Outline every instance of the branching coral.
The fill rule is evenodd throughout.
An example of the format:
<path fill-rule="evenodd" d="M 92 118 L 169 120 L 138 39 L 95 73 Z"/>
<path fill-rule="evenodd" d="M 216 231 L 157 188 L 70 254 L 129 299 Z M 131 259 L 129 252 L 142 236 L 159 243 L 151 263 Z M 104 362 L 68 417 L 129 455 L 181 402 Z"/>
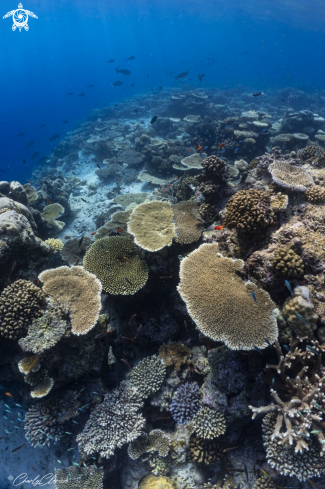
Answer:
<path fill-rule="evenodd" d="M 201 236 L 202 230 L 202 223 L 198 218 L 199 212 L 198 203 L 191 201 L 182 201 L 177 204 L 173 205 L 173 210 L 175 218 L 176 226 L 176 242 L 183 244 L 187 244 L 192 243 L 199 240 Z"/>
<path fill-rule="evenodd" d="M 116 447 L 120 448 L 125 444 L 134 440 L 140 435 L 146 421 L 138 411 L 143 404 L 136 389 L 132 386 L 128 386 L 123 380 L 118 388 L 105 395 L 103 402 L 98 405 L 92 412 L 88 420 L 82 433 L 77 436 L 77 441 L 80 449 L 84 451 L 87 455 L 91 455 L 97 452 L 104 458 L 108 458 L 113 455 Z"/>
<path fill-rule="evenodd" d="M 177 390 L 169 407 L 171 413 L 174 420 L 178 423 L 186 424 L 188 421 L 192 420 L 193 416 L 198 412 L 200 408 L 200 404 L 201 396 L 198 384 L 194 382 L 190 383 L 186 383 L 180 386 Z"/>
<path fill-rule="evenodd" d="M 96 275 L 102 284 L 105 291 L 115 295 L 133 295 L 146 284 L 148 277 L 148 268 L 145 262 L 140 260 L 131 239 L 123 236 L 111 236 L 111 237 L 99 239 L 93 244 L 87 252 L 84 258 L 84 266 L 86 270 Z"/>
<path fill-rule="evenodd" d="M 272 343 L 277 339 L 277 323 L 273 313 L 275 306 L 267 292 L 250 282 L 246 283 L 241 279 L 237 273 L 244 265 L 243 261 L 226 258 L 219 254 L 217 244 L 203 244 L 181 261 L 180 274 L 181 281 L 177 289 L 186 304 L 188 312 L 203 334 L 217 341 L 223 341 L 232 349 L 253 349 L 255 345 L 262 349 L 266 347 L 265 337 Z"/>
<path fill-rule="evenodd" d="M 195 462 L 199 463 L 203 463 L 207 465 L 215 464 L 221 459 L 223 455 L 221 447 L 215 439 L 210 440 L 201 438 L 193 434 L 190 439 L 190 449 L 191 459 Z"/>
<path fill-rule="evenodd" d="M 283 160 L 277 160 L 270 164 L 268 168 L 272 176 L 273 181 L 278 185 L 285 188 L 290 189 L 288 190 L 303 191 L 304 192 L 307 188 L 314 184 L 314 180 L 309 174 L 309 173 L 302 168 Z"/>
<path fill-rule="evenodd" d="M 169 450 L 170 439 L 161 429 L 157 429 L 152 431 L 148 434 L 141 435 L 129 444 L 128 453 L 131 459 L 135 460 L 145 453 L 151 451 L 158 451 L 160 457 L 167 457 Z"/>
<path fill-rule="evenodd" d="M 283 275 L 287 277 L 298 277 L 304 273 L 304 265 L 302 260 L 299 255 L 297 255 L 293 249 L 289 247 L 283 247 L 275 249 L 274 253 L 274 257 L 270 259 L 271 264 L 275 269 L 276 273 Z"/>
<path fill-rule="evenodd" d="M 55 481 L 55 489 L 103 489 L 103 482 L 104 472 L 102 467 L 95 468 L 94 466 L 84 467 L 71 466 L 66 469 L 61 469 L 57 471 Z"/>
<path fill-rule="evenodd" d="M 62 241 L 60 239 L 50 238 L 45 241 L 46 245 L 47 243 L 53 249 L 54 253 L 57 253 L 61 251 L 64 245 Z"/>
<path fill-rule="evenodd" d="M 224 225 L 229 228 L 235 228 L 242 232 L 255 233 L 260 231 L 270 225 L 274 224 L 274 212 L 271 205 L 271 197 L 270 193 L 253 189 L 248 190 L 242 190 L 238 192 L 232 197 L 228 201 L 226 205 L 226 215 Z"/>
<path fill-rule="evenodd" d="M 39 403 L 30 407 L 26 415 L 24 423 L 25 435 L 27 439 L 33 447 L 40 446 L 50 446 L 58 441 L 63 434 L 62 428 L 57 424 L 55 419 L 48 404 L 43 403 Z"/>
<path fill-rule="evenodd" d="M 290 327 L 302 336 L 307 336 L 312 337 L 317 327 L 318 316 L 314 311 L 314 306 L 310 299 L 309 288 L 302 286 L 294 288 L 293 297 L 289 297 L 285 302 L 283 308 L 283 314 Z"/>
<path fill-rule="evenodd" d="M 204 439 L 213 439 L 218 437 L 224 433 L 226 429 L 226 424 L 224 416 L 219 412 L 207 406 L 203 406 L 193 418 L 192 425 L 196 434 L 200 437 Z"/>
<path fill-rule="evenodd" d="M 45 304 L 45 295 L 42 290 L 30 282 L 25 280 L 17 280 L 17 281 L 5 288 L 0 296 L 0 335 L 6 338 L 15 339 L 20 338 L 34 318 L 37 318 L 41 316 L 43 312 L 42 308 Z"/>
<path fill-rule="evenodd" d="M 140 204 L 132 211 L 128 225 L 128 232 L 134 236 L 135 243 L 142 248 L 149 251 L 158 251 L 166 246 L 170 246 L 175 236 L 175 231 L 174 216 L 172 207 L 168 202 L 152 201 L 152 202 Z"/>
<path fill-rule="evenodd" d="M 145 358 L 138 363 L 133 369 L 130 376 L 130 380 L 132 385 L 137 388 L 139 393 L 142 398 L 147 398 L 151 394 L 158 391 L 165 377 L 166 370 L 163 362 L 157 355 L 153 355 L 153 356 Z"/>
<path fill-rule="evenodd" d="M 46 294 L 50 295 L 59 306 L 66 307 L 69 311 L 71 319 L 72 333 L 78 335 L 85 334 L 93 328 L 97 322 L 101 305 L 101 283 L 95 276 L 80 267 L 74 266 L 70 268 L 65 266 L 54 269 L 50 269 L 43 272 L 39 275 L 40 280 L 44 283 L 43 289 Z"/>

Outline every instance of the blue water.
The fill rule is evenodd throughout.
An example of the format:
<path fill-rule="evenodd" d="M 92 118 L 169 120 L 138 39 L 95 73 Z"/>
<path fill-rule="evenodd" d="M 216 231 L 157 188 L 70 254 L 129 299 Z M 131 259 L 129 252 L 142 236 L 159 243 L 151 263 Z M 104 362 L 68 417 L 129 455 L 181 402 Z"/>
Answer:
<path fill-rule="evenodd" d="M 23 6 L 37 15 L 39 19 L 29 18 L 29 32 L 12 31 L 12 18 L 0 19 L 0 149 L 0 178 L 8 180 L 16 179 L 24 183 L 30 176 L 38 159 L 50 153 L 59 140 L 51 142 L 49 138 L 56 133 L 63 138 L 67 131 L 72 130 L 78 121 L 83 122 L 92 109 L 115 103 L 140 93 L 150 92 L 160 86 L 199 86 L 198 73 L 205 73 L 202 86 L 220 89 L 242 86 L 254 91 L 270 91 L 280 87 L 300 87 L 309 92 L 324 86 L 325 70 L 322 60 L 325 44 L 325 2 L 316 0 L 276 1 L 255 0 L 248 2 L 240 0 L 118 0 L 101 1 L 69 0 L 25 0 Z M 1 17 L 18 6 L 17 0 L 2 0 L 1 5 Z M 130 76 L 115 73 L 115 66 L 131 70 Z M 174 76 L 184 71 L 190 73 L 186 79 L 175 81 Z M 124 81 L 121 87 L 110 86 L 117 80 Z M 34 140 L 34 145 L 25 150 L 28 143 Z M 136 60 L 126 61 L 129 56 L 135 56 Z M 31 155 L 36 152 L 40 154 L 32 160 Z M 116 63 L 106 63 L 112 57 Z M 21 137 L 16 136 L 20 133 L 26 133 Z"/>

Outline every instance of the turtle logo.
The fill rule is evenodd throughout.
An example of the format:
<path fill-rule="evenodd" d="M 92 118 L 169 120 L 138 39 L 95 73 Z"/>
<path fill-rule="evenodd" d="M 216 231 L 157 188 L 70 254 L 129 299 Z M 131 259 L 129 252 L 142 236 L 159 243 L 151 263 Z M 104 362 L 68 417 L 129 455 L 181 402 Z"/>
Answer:
<path fill-rule="evenodd" d="M 12 29 L 14 31 L 18 28 L 20 33 L 22 28 L 24 28 L 26 32 L 27 31 L 29 30 L 28 21 L 28 16 L 38 19 L 38 18 L 33 12 L 23 9 L 23 6 L 20 2 L 17 10 L 15 10 L 8 12 L 5 16 L 4 14 L 3 19 L 7 18 L 11 16 L 12 16 L 13 20 L 13 24 Z"/>

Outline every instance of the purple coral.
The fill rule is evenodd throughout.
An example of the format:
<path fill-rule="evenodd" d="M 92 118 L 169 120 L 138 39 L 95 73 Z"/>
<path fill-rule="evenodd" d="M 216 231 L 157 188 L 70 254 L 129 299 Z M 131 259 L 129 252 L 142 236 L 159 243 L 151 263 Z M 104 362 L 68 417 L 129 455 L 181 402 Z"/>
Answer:
<path fill-rule="evenodd" d="M 198 412 L 200 408 L 200 404 L 199 404 L 201 397 L 198 384 L 195 382 L 190 383 L 186 383 L 178 388 L 172 402 L 169 407 L 171 413 L 174 420 L 179 424 L 186 424 L 186 422 L 192 420 L 193 416 Z"/>

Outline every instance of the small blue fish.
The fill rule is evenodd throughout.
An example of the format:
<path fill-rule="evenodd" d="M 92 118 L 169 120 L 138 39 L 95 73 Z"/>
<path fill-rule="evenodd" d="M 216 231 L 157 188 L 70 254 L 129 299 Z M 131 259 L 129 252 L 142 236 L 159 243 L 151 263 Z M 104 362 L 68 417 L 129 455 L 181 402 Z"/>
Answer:
<path fill-rule="evenodd" d="M 309 345 L 306 345 L 306 349 L 307 348 L 315 354 L 317 355 L 320 353 L 315 350 L 317 349 L 315 349 Z"/>
<path fill-rule="evenodd" d="M 237 153 L 237 151 L 241 148 L 237 147 L 239 148 L 235 148 L 234 152 Z"/>
<path fill-rule="evenodd" d="M 105 266 L 105 270 L 106 270 L 110 273 L 112 273 L 112 271 L 106 267 Z"/>
<path fill-rule="evenodd" d="M 72 461 L 72 464 L 78 467 L 79 467 L 79 464 L 75 462 Z"/>
<path fill-rule="evenodd" d="M 58 460 L 56 461 L 61 464 L 62 464 L 62 461 Z"/>
<path fill-rule="evenodd" d="M 7 420 L 9 419 L 5 416 L 2 417 Z"/>
<path fill-rule="evenodd" d="M 297 318 L 307 326 L 309 326 L 308 324 L 302 316 L 301 314 L 297 313 L 296 314 Z"/>
<path fill-rule="evenodd" d="M 267 338 L 264 338 L 264 340 L 268 345 L 268 346 L 272 347 L 273 346 Z"/>
<path fill-rule="evenodd" d="M 72 433 L 68 432 L 64 432 L 67 434 L 72 435 Z"/>
<path fill-rule="evenodd" d="M 270 390 L 274 385 L 275 381 L 275 378 L 273 378 L 270 386 Z"/>
<path fill-rule="evenodd" d="M 16 403 L 15 405 L 19 407 L 23 407 L 21 405 Z"/>
<path fill-rule="evenodd" d="M 289 291 L 291 295 L 292 297 L 293 295 L 293 293 L 291 285 L 289 281 L 287 280 L 285 280 L 285 284 Z"/>
<path fill-rule="evenodd" d="M 6 408 L 10 410 L 12 409 L 6 404 L 3 404 L 6 406 L 4 407 L 8 407 Z"/>
<path fill-rule="evenodd" d="M 73 420 L 72 421 L 73 423 L 78 424 L 79 424 L 79 423 Z"/>
<path fill-rule="evenodd" d="M 253 345 L 253 348 L 263 356 L 264 356 L 264 355 L 260 348 L 259 348 L 255 345 Z"/>
<path fill-rule="evenodd" d="M 257 302 L 256 297 L 254 292 L 252 291 L 250 291 L 253 298 L 255 302 L 256 304 Z"/>
<path fill-rule="evenodd" d="M 289 346 L 285 344 L 283 344 L 283 346 L 287 351 L 291 352 L 291 350 Z"/>
<path fill-rule="evenodd" d="M 9 430 L 4 429 L 5 433 L 10 434 L 12 432 L 7 431 Z"/>
<path fill-rule="evenodd" d="M 207 147 L 209 146 L 204 146 L 203 148 L 204 150 L 209 148 Z"/>

